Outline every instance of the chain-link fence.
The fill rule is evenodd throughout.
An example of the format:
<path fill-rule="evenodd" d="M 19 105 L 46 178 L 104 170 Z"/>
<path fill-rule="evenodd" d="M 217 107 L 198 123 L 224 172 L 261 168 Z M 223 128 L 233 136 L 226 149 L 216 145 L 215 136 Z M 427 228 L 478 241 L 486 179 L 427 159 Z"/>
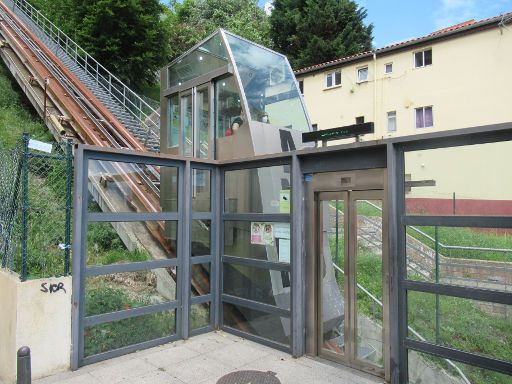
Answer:
<path fill-rule="evenodd" d="M 62 148 L 56 144 L 46 152 L 37 149 L 37 144 L 25 135 L 20 145 L 14 150 L 2 153 L 0 159 L 5 160 L 7 165 L 0 173 L 0 195 L 2 212 L 1 223 L 0 255 L 2 259 L 2 266 L 20 274 L 22 282 L 28 278 L 38 278 L 65 275 L 69 275 L 70 258 L 73 163 L 72 162 L 72 140 L 67 141 Z"/>

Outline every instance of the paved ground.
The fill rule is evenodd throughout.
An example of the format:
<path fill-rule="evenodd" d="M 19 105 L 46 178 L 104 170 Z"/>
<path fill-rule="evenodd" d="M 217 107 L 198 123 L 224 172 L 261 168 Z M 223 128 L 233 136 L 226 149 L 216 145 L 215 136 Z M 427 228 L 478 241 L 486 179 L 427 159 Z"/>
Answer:
<path fill-rule="evenodd" d="M 305 357 L 296 359 L 287 354 L 223 332 L 217 332 L 194 337 L 186 341 L 180 341 L 116 358 L 108 361 L 84 367 L 75 372 L 67 372 L 35 381 L 34 384 L 116 384 L 120 383 L 161 384 L 216 384 L 221 377 L 234 371 L 253 370 L 274 372 L 282 384 L 295 384 L 299 383 L 316 384 L 372 384 L 381 383 L 383 381 L 350 369 L 329 364 Z"/>

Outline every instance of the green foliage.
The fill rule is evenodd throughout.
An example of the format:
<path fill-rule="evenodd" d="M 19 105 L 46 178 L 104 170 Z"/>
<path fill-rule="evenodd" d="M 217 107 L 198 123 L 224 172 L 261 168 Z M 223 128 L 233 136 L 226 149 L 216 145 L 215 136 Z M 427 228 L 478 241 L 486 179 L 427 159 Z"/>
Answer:
<path fill-rule="evenodd" d="M 122 80 L 127 82 L 131 86 L 139 90 L 148 84 L 154 84 L 156 80 L 156 72 L 168 59 L 169 50 L 166 26 L 163 15 L 165 7 L 157 0 L 93 0 L 89 1 L 75 0 L 32 0 L 32 3 L 60 28 L 72 38 L 105 67 Z"/>
<path fill-rule="evenodd" d="M 258 5 L 256 0 L 186 0 L 182 3 L 172 0 L 170 4 L 170 9 L 165 20 L 168 26 L 171 58 L 178 56 L 219 28 L 223 28 L 257 43 L 267 46 L 269 45 L 269 21 L 265 13 Z"/>
<path fill-rule="evenodd" d="M 28 132 L 32 138 L 44 141 L 51 141 L 52 137 L 37 115 L 30 113 L 27 107 L 28 101 L 17 91 L 18 87 L 15 83 L 3 62 L 0 65 L 0 149 L 14 148 L 19 141 L 24 131 Z"/>
<path fill-rule="evenodd" d="M 367 11 L 351 0 L 274 0 L 274 9 L 270 18 L 270 35 L 274 48 L 287 55 L 294 68 L 300 68 L 369 50 L 372 48 L 372 38 L 373 24 L 366 26 L 363 22 L 367 15 Z"/>

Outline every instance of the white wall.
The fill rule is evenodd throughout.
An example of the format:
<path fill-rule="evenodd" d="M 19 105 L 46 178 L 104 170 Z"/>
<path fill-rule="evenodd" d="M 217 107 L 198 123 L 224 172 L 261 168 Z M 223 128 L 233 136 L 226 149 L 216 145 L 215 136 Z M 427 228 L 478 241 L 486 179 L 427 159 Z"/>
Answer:
<path fill-rule="evenodd" d="M 69 369 L 70 363 L 71 339 L 71 291 L 72 281 L 71 277 L 66 277 L 32 280 L 22 283 L 16 275 L 0 269 L 0 295 L 2 303 L 0 314 L 0 379 L 6 383 L 14 383 L 16 378 L 16 355 L 18 348 L 25 345 L 31 348 L 32 378 L 35 379 Z M 61 289 L 51 294 L 50 287 L 53 283 L 56 287 L 61 283 L 65 290 Z M 43 292 L 42 283 L 47 287 L 47 292 Z"/>

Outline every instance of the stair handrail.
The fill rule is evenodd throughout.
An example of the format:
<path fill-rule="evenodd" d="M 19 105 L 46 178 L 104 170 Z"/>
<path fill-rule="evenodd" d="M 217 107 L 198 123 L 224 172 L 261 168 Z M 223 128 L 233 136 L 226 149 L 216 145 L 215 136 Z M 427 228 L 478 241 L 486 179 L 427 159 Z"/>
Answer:
<path fill-rule="evenodd" d="M 146 120 L 155 115 L 159 118 L 160 114 L 140 96 L 125 84 L 89 54 L 72 39 L 26 0 L 12 0 L 13 6 L 15 6 L 41 28 L 43 32 L 50 38 L 78 65 L 84 69 L 86 73 L 90 74 L 98 85 L 108 92 L 109 95 L 121 103 L 124 109 L 130 113 L 146 130 L 148 135 L 152 133 L 156 134 L 153 129 L 146 124 Z M 100 79 L 106 82 L 105 85 Z"/>

